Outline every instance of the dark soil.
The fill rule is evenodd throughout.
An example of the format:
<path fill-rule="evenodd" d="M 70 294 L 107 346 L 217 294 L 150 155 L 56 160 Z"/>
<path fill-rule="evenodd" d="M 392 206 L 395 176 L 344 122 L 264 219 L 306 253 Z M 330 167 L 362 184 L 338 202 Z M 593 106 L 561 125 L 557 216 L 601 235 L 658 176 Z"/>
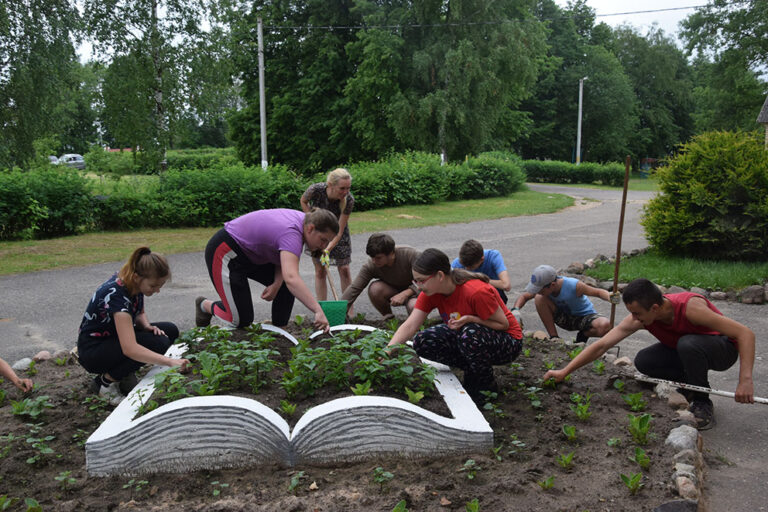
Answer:
<path fill-rule="evenodd" d="M 496 453 L 491 452 L 417 460 L 390 457 L 333 466 L 305 466 L 289 469 L 273 466 L 195 472 L 187 474 L 157 474 L 134 478 L 122 477 L 97 478 L 86 475 L 84 442 L 110 411 L 98 401 L 90 399 L 88 374 L 74 361 L 61 366 L 50 360 L 37 364 L 36 387 L 29 397 L 47 395 L 53 406 L 35 419 L 14 415 L 10 402 L 22 397 L 5 383 L 3 387 L 8 395 L 0 408 L 0 505 L 4 496 L 22 499 L 8 510 L 26 510 L 23 498 L 35 498 L 44 510 L 81 511 L 113 510 L 316 511 L 390 511 L 403 499 L 412 511 L 465 510 L 465 504 L 476 498 L 482 511 L 648 511 L 675 498 L 670 481 L 672 453 L 663 443 L 673 423 L 673 412 L 649 390 L 632 381 L 626 382 L 625 394 L 642 391 L 652 417 L 652 439 L 644 448 L 652 463 L 643 473 L 644 487 L 633 497 L 619 478 L 642 470 L 630 459 L 635 447 L 627 430 L 629 409 L 607 374 L 597 375 L 588 366 L 576 372 L 569 383 L 539 392 L 541 408 L 533 408 L 525 389 L 539 385 L 546 361 L 561 367 L 568 357 L 564 348 L 546 341 L 525 340 L 532 357 L 520 356 L 517 361 L 523 368 L 497 367 L 496 372 L 501 391 L 493 407 L 482 411 L 494 430 Z M 580 422 L 571 409 L 570 394 L 592 392 L 591 418 Z M 46 443 L 54 453 L 40 454 L 27 439 L 54 436 Z M 572 469 L 566 471 L 556 463 L 557 455 L 575 452 Z M 382 487 L 372 479 L 378 466 L 395 476 Z M 575 425 L 579 434 L 576 442 L 567 442 L 562 432 L 563 424 Z M 470 472 L 461 470 L 469 458 L 478 466 L 473 479 Z M 554 486 L 544 491 L 538 483 L 554 476 Z M 606 444 L 611 437 L 621 440 L 617 447 Z M 27 462 L 38 453 L 39 461 Z"/>

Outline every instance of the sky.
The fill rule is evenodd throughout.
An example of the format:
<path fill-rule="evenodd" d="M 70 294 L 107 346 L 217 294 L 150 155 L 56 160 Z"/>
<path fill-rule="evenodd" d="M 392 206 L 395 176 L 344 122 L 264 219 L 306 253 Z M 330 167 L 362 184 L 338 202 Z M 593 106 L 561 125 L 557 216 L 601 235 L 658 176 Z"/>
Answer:
<path fill-rule="evenodd" d="M 669 36 L 676 36 L 679 22 L 694 12 L 694 8 L 703 6 L 707 4 L 707 0 L 645 0 L 641 2 L 634 0 L 587 0 L 587 4 L 595 10 L 597 16 L 596 23 L 604 22 L 611 26 L 616 26 L 627 23 L 637 28 L 641 34 L 646 34 L 654 22 Z M 557 4 L 563 7 L 567 6 L 567 0 L 556 0 Z M 638 11 L 647 11 L 642 13 Z"/>

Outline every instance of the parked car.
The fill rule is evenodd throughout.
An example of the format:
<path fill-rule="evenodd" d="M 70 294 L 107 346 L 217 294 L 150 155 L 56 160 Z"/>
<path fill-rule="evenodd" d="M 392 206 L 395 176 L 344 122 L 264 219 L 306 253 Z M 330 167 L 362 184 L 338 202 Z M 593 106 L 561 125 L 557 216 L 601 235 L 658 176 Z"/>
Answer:
<path fill-rule="evenodd" d="M 59 163 L 66 165 L 70 167 L 82 170 L 85 169 L 86 165 L 83 156 L 76 154 L 63 154 L 59 159 Z"/>
<path fill-rule="evenodd" d="M 53 155 L 49 155 L 48 157 L 50 165 L 59 165 L 60 162 L 59 161 L 58 157 L 57 157 Z"/>

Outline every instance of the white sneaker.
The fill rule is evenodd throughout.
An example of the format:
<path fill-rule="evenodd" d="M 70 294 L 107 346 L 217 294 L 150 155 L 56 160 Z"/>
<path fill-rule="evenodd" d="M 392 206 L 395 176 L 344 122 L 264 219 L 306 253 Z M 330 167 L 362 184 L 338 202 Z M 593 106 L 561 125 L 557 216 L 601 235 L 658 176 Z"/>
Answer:
<path fill-rule="evenodd" d="M 125 397 L 120 391 L 119 386 L 119 382 L 116 381 L 107 386 L 102 385 L 99 390 L 99 396 L 103 397 L 108 398 L 111 405 L 115 406 L 119 404 Z"/>

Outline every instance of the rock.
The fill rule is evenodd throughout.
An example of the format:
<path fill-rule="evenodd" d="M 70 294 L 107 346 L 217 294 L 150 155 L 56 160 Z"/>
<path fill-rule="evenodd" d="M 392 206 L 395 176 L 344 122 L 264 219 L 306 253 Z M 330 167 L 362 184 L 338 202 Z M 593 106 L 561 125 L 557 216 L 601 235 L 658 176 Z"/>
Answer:
<path fill-rule="evenodd" d="M 441 497 L 440 500 L 440 505 L 444 507 L 448 507 L 448 506 L 452 505 L 452 502 L 445 497 Z"/>
<path fill-rule="evenodd" d="M 601 281 L 598 286 L 600 288 L 605 290 L 612 291 L 613 289 L 613 282 L 611 281 Z"/>
<path fill-rule="evenodd" d="M 629 357 L 625 356 L 624 356 L 615 360 L 613 363 L 615 366 L 626 367 L 631 366 L 632 362 Z"/>
<path fill-rule="evenodd" d="M 675 391 L 675 388 L 665 383 L 660 383 L 655 386 L 654 391 L 660 399 L 667 399 L 671 393 Z"/>
<path fill-rule="evenodd" d="M 311 491 L 315 491 L 319 489 L 318 485 L 317 485 L 316 481 L 314 481 L 310 484 L 309 489 Z"/>
<path fill-rule="evenodd" d="M 63 359 L 68 360 L 70 355 L 70 351 L 64 349 L 56 351 L 53 355 L 53 359 Z"/>
<path fill-rule="evenodd" d="M 727 299 L 727 295 L 725 292 L 719 291 L 714 291 L 709 294 L 709 299 L 712 300 L 725 300 Z"/>
<path fill-rule="evenodd" d="M 675 500 L 661 505 L 652 510 L 655 512 L 698 512 L 698 505 L 697 501 L 687 500 Z"/>
<path fill-rule="evenodd" d="M 676 391 L 671 391 L 667 399 L 668 405 L 673 409 L 687 409 L 689 404 L 686 398 L 680 393 Z"/>
<path fill-rule="evenodd" d="M 699 498 L 699 493 L 697 488 L 693 481 L 686 477 L 682 476 L 676 479 L 676 483 L 678 491 L 681 498 L 694 500 Z"/>
<path fill-rule="evenodd" d="M 15 362 L 12 366 L 13 370 L 20 371 L 27 370 L 30 366 L 32 359 L 27 357 L 28 358 L 23 358 Z"/>
<path fill-rule="evenodd" d="M 581 281 L 585 284 L 589 286 L 596 287 L 598 286 L 598 281 L 594 278 L 593 277 L 585 275 L 581 277 Z"/>
<path fill-rule="evenodd" d="M 687 291 L 686 289 L 678 286 L 672 285 L 674 286 L 671 286 L 667 289 L 667 293 L 671 294 L 678 293 L 682 293 Z"/>
<path fill-rule="evenodd" d="M 48 351 L 44 350 L 39 352 L 33 357 L 34 362 L 39 362 L 49 360 L 52 358 L 52 354 Z"/>
<path fill-rule="evenodd" d="M 691 287 L 690 291 L 693 293 L 694 293 L 707 297 L 708 295 L 707 291 L 702 288 L 693 286 L 695 287 Z"/>
<path fill-rule="evenodd" d="M 686 409 L 679 409 L 675 411 L 679 420 L 691 426 L 696 426 L 696 421 L 695 417 L 692 412 Z"/>
<path fill-rule="evenodd" d="M 628 285 L 628 283 L 619 283 L 617 286 L 618 291 L 623 293 L 623 292 L 626 288 Z"/>
<path fill-rule="evenodd" d="M 585 262 L 584 263 L 584 267 L 590 269 L 595 267 L 596 266 L 595 261 L 592 257 Z"/>
<path fill-rule="evenodd" d="M 584 264 L 579 262 L 572 262 L 568 267 L 566 271 L 569 273 L 578 274 L 579 274 L 583 273 L 584 269 Z"/>
<path fill-rule="evenodd" d="M 696 485 L 698 481 L 696 474 L 696 468 L 692 465 L 680 462 L 676 462 L 675 465 L 675 469 L 673 475 L 673 479 L 677 480 L 680 477 L 685 477 L 691 480 Z"/>
<path fill-rule="evenodd" d="M 532 336 L 534 340 L 542 341 L 547 339 L 549 338 L 546 332 L 542 331 L 535 331 Z"/>
<path fill-rule="evenodd" d="M 749 304 L 762 304 L 764 301 L 764 297 L 765 291 L 763 286 L 753 285 L 741 290 L 740 294 L 740 299 L 742 303 Z"/>
<path fill-rule="evenodd" d="M 764 299 L 767 303 L 768 301 L 768 284 L 767 282 L 764 286 Z"/>
<path fill-rule="evenodd" d="M 671 445 L 676 451 L 689 450 L 687 449 L 695 450 L 697 449 L 699 433 L 694 427 L 683 425 L 671 430 L 665 442 L 665 445 Z"/>
<path fill-rule="evenodd" d="M 602 262 L 607 260 L 608 259 L 605 255 L 601 254 L 597 254 L 594 258 L 595 262 L 596 261 Z"/>
<path fill-rule="evenodd" d="M 689 449 L 678 452 L 673 458 L 674 462 L 677 463 L 679 462 L 691 465 L 700 470 L 703 466 L 703 461 L 702 457 L 700 453 L 694 450 Z"/>

